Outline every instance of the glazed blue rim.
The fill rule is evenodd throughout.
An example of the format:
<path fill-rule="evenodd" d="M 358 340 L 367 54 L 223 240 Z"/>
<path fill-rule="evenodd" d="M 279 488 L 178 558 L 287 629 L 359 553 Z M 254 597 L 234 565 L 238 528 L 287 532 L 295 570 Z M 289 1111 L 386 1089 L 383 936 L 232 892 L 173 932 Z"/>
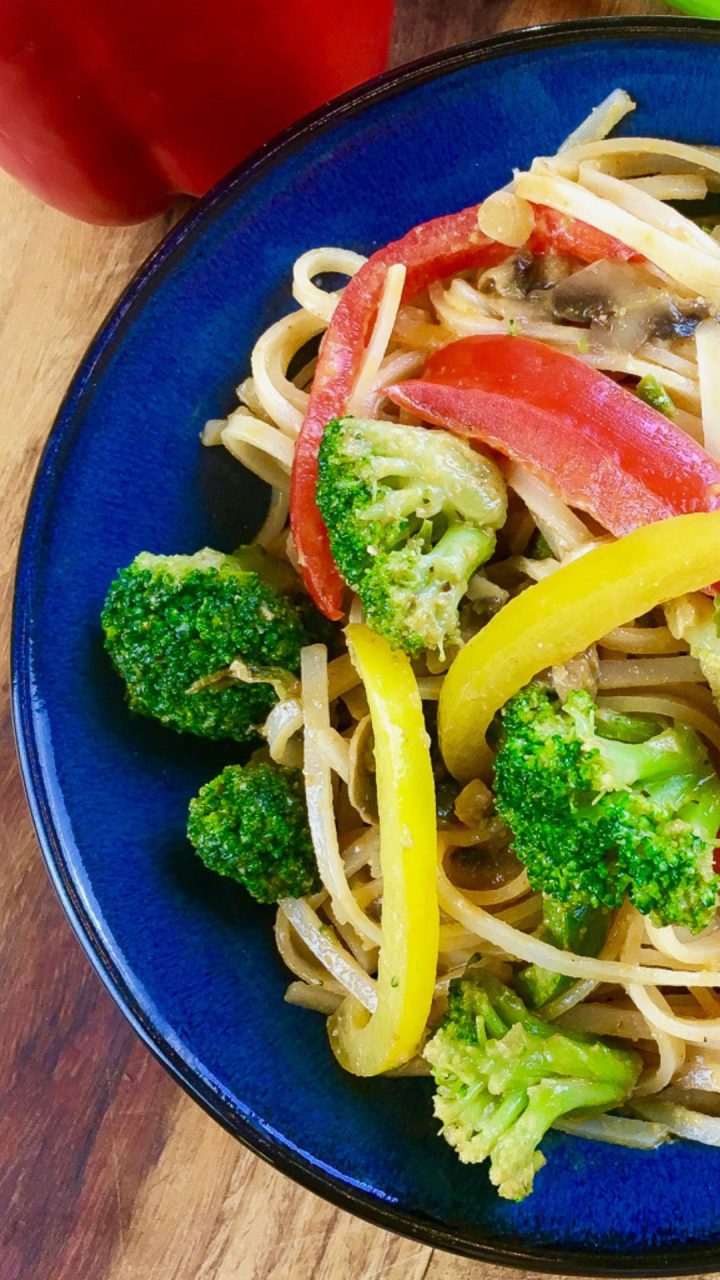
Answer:
<path fill-rule="evenodd" d="M 715 1270 L 720 1266 L 720 1248 L 716 1245 L 647 1250 L 640 1254 L 559 1249 L 453 1229 L 380 1203 L 369 1194 L 352 1188 L 251 1126 L 235 1107 L 174 1049 L 156 1029 L 118 971 L 103 938 L 82 903 L 42 773 L 32 711 L 33 691 L 29 656 L 31 587 L 35 550 L 52 511 L 54 488 L 68 451 L 81 428 L 82 411 L 113 352 L 115 342 L 133 322 L 133 304 L 173 266 L 173 258 L 185 241 L 201 236 L 206 223 L 229 202 L 240 198 L 256 177 L 324 128 L 363 111 L 370 104 L 468 65 L 528 51 L 581 43 L 592 37 L 614 40 L 690 37 L 697 43 L 720 44 L 720 25 L 713 21 L 670 16 L 583 20 L 513 31 L 461 44 L 394 69 L 337 98 L 269 141 L 216 185 L 163 239 L 128 285 L 91 342 L 62 403 L 40 459 L 28 505 L 18 558 L 12 628 L 12 718 L 24 786 L 41 851 L 56 893 L 86 956 L 139 1037 L 185 1091 L 227 1130 L 278 1170 L 333 1204 L 387 1230 L 443 1250 L 499 1265 L 575 1275 L 635 1277 L 689 1275 Z"/>

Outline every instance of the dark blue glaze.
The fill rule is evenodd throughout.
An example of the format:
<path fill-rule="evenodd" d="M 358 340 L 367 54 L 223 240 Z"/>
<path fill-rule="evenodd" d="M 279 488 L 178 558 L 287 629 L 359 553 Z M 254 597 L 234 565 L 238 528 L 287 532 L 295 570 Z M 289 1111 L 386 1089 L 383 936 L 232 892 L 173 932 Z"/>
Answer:
<path fill-rule="evenodd" d="M 223 184 L 170 236 L 126 295 L 89 352 L 66 401 L 40 467 L 20 558 L 15 635 L 16 724 L 29 794 L 48 865 L 72 921 L 108 986 L 158 1055 L 207 1108 L 257 1150 L 319 1192 L 387 1226 L 478 1256 L 561 1271 L 666 1272 L 713 1270 L 720 1266 L 720 1151 L 682 1143 L 648 1155 L 555 1136 L 545 1144 L 549 1158 L 533 1196 L 520 1207 L 498 1201 L 483 1169 L 462 1168 L 434 1132 L 427 1081 L 356 1081 L 342 1074 L 327 1047 L 323 1019 L 283 1003 L 286 976 L 271 943 L 272 915 L 200 868 L 183 837 L 187 798 L 233 754 L 223 746 L 206 747 L 130 718 L 101 649 L 98 616 L 109 579 L 139 550 L 192 551 L 206 542 L 228 548 L 257 526 L 265 499 L 260 486 L 230 460 L 200 447 L 197 435 L 205 419 L 228 411 L 256 335 L 287 308 L 289 269 L 300 251 L 329 242 L 368 252 L 420 220 L 473 203 L 537 154 L 549 151 L 613 86 L 625 85 L 641 103 L 631 130 L 720 144 L 720 42 L 713 25 L 670 21 L 597 25 L 501 38 L 390 78 L 307 124 Z"/>

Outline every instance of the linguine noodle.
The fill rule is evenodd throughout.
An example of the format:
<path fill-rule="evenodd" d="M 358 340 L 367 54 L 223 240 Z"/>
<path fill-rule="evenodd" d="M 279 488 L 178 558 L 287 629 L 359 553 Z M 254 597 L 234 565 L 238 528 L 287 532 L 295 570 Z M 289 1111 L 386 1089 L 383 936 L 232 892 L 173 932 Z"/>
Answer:
<path fill-rule="evenodd" d="M 660 139 L 606 137 L 635 104 L 618 89 L 569 137 L 555 157 L 540 159 L 482 206 L 480 229 L 506 245 L 521 247 L 532 233 L 534 204 L 580 219 L 642 254 L 635 277 L 677 299 L 703 299 L 709 316 L 691 334 L 645 337 L 630 349 L 585 323 L 552 316 L 541 298 L 533 301 L 502 286 L 504 267 L 460 273 L 405 301 L 405 266 L 390 265 L 347 410 L 360 417 L 393 416 L 382 389 L 418 374 L 429 352 L 467 335 L 521 333 L 567 352 L 622 381 L 656 377 L 675 402 L 676 424 L 720 458 L 720 243 L 668 201 L 697 200 L 720 188 L 720 156 L 716 151 Z M 674 1133 L 717 1144 L 719 1123 L 671 1100 L 672 1086 L 720 1093 L 720 1054 L 706 1063 L 696 1055 L 720 1050 L 720 927 L 694 938 L 673 926 L 661 927 L 628 906 L 618 910 L 599 956 L 563 952 L 539 935 L 543 905 L 511 851 L 511 835 L 492 813 L 492 793 L 480 790 L 457 797 L 455 815 L 440 827 L 438 846 L 439 955 L 429 1030 L 443 1014 L 450 980 L 477 956 L 497 975 L 511 975 L 518 962 L 536 964 L 570 979 L 568 988 L 541 1011 L 560 1026 L 626 1041 L 640 1049 L 646 1064 L 635 1091 L 637 1115 L 566 1119 L 557 1126 L 568 1132 L 649 1150 Z M 377 1006 L 377 966 L 384 926 L 372 749 L 364 690 L 347 653 L 330 661 L 324 644 L 303 650 L 300 693 L 276 703 L 265 725 L 267 748 L 273 761 L 303 766 L 310 826 L 323 891 L 309 898 L 280 902 L 276 923 L 277 948 L 293 976 L 286 999 L 325 1015 L 335 1015 L 344 997 L 351 996 L 370 1014 Z M 295 444 L 309 400 L 317 346 L 343 293 L 334 278 L 354 276 L 366 259 L 347 249 L 323 247 L 304 252 L 292 269 L 292 294 L 298 307 L 265 331 L 252 351 L 252 374 L 239 388 L 240 405 L 225 421 L 209 423 L 204 443 L 223 447 L 272 487 L 270 506 L 258 542 L 295 562 L 287 524 L 289 487 Z M 607 711 L 679 720 L 698 732 L 720 757 L 720 717 L 699 664 L 657 611 L 597 637 L 580 679 Z M 469 634 L 512 597 L 611 536 L 588 517 L 568 507 L 545 481 L 517 462 L 502 464 L 512 500 L 503 550 L 471 580 Z M 428 655 L 414 662 L 420 696 L 429 707 L 439 699 L 448 664 Z M 544 559 L 525 554 L 538 533 L 548 545 Z M 414 1058 L 402 1073 L 427 1070 Z M 349 617 L 363 617 L 357 600 Z"/>

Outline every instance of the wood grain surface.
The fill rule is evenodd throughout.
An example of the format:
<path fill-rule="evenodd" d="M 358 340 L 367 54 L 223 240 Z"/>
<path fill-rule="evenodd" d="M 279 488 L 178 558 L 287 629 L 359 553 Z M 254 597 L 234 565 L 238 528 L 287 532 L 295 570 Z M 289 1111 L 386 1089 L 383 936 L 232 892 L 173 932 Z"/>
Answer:
<path fill-rule="evenodd" d="M 18 775 L 11 729 L 7 660 L 0 688 L 0 971 L 2 975 L 0 1058 L 0 1280 L 451 1280 L 500 1280 L 497 1268 L 460 1260 L 371 1227 L 304 1191 L 256 1158 L 223 1132 L 171 1080 L 133 1035 L 86 961 L 58 906 L 41 863 Z M 0 463 L 0 587 L 2 594 L 2 652 L 7 656 L 12 583 L 17 543 L 35 466 L 65 387 L 89 340 L 119 292 L 170 224 L 174 214 L 129 230 L 91 228 L 56 214 L 0 174 L 0 383 L 3 411 Z M 578 17 L 668 12 L 662 4 L 594 0 L 398 0 L 392 57 L 396 63 L 493 31 Z"/>

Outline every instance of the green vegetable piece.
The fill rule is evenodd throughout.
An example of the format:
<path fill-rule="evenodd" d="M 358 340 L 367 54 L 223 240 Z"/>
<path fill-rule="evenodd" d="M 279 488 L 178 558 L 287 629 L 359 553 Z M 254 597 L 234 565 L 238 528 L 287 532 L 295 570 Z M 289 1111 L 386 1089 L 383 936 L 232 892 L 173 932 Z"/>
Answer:
<path fill-rule="evenodd" d="M 571 692 L 564 706 L 548 691 L 532 684 L 508 702 L 502 714 L 501 746 L 495 761 L 496 806 L 513 833 L 513 849 L 526 866 L 532 886 L 567 906 L 618 907 L 626 897 L 658 924 L 677 924 L 698 932 L 708 925 L 716 911 L 719 880 L 713 869 L 714 850 L 720 819 L 720 784 L 700 738 L 680 722 L 637 743 L 614 740 L 599 735 L 594 704 L 586 692 Z"/>
<path fill-rule="evenodd" d="M 144 552 L 119 573 L 109 590 L 102 615 L 105 644 L 116 669 L 126 682 L 128 703 L 133 712 L 155 718 L 172 729 L 214 739 L 253 740 L 277 698 L 273 685 L 279 682 L 278 672 L 298 674 L 301 648 L 312 639 L 312 617 L 309 605 L 298 596 L 300 585 L 289 569 L 257 547 L 247 547 L 229 556 L 207 548 L 193 555 L 161 556 Z M 241 661 L 234 675 L 228 668 L 238 657 Z M 263 669 L 269 671 L 267 684 L 258 679 Z M 243 679 L 243 669 L 251 672 L 251 678 Z"/>
<path fill-rule="evenodd" d="M 584 904 L 571 906 L 546 897 L 543 903 L 543 919 L 544 927 L 540 937 L 556 946 L 581 955 L 597 955 L 604 943 L 608 933 L 609 915 L 605 910 Z M 572 979 L 564 975 L 557 974 L 536 964 L 529 964 L 518 972 L 514 985 L 525 1002 L 532 1008 L 538 1008 L 560 995 L 572 985 Z"/>
<path fill-rule="evenodd" d="M 330 422 L 324 433 L 319 456 L 318 505 L 328 531 L 333 558 L 346 582 L 361 598 L 369 625 L 393 645 L 415 656 L 425 650 L 444 652 L 446 647 L 460 642 L 459 607 L 473 572 L 493 554 L 496 530 L 505 522 L 506 488 L 500 471 L 489 459 L 449 433 L 383 422 L 346 418 Z"/>
<path fill-rule="evenodd" d="M 668 4 L 677 9 L 699 18 L 720 19 L 720 0 L 667 0 Z"/>
<path fill-rule="evenodd" d="M 302 771 L 264 762 L 252 762 L 244 766 L 228 765 L 218 777 L 207 783 L 189 805 L 188 837 L 207 868 L 240 882 L 254 898 L 263 903 L 273 903 L 287 897 L 298 897 L 315 891 L 320 887 L 308 822 Z"/>
<path fill-rule="evenodd" d="M 559 1030 L 530 1012 L 521 999 L 480 967 L 472 967 L 450 985 L 448 1014 L 423 1051 L 437 1085 L 433 1108 L 442 1125 L 441 1133 L 465 1164 L 490 1161 L 490 1179 L 503 1199 L 522 1200 L 532 1191 L 535 1176 L 546 1160 L 537 1148 L 548 1129 L 560 1117 L 579 1110 L 605 1111 L 623 1104 L 630 1095 L 643 1064 L 638 1054 L 609 1046 L 599 1039 Z"/>
<path fill-rule="evenodd" d="M 597 707 L 595 714 L 595 721 L 597 734 L 604 739 L 629 743 L 643 743 L 661 732 L 666 726 L 659 718 L 644 714 L 631 715 Z"/>
<path fill-rule="evenodd" d="M 674 419 L 676 412 L 676 407 L 668 392 L 656 376 L 649 374 L 640 380 L 636 388 L 636 395 L 646 403 L 670 419 Z"/>
<path fill-rule="evenodd" d="M 530 545 L 526 554 L 529 559 L 540 560 L 556 558 L 544 534 L 538 531 L 532 539 Z"/>

